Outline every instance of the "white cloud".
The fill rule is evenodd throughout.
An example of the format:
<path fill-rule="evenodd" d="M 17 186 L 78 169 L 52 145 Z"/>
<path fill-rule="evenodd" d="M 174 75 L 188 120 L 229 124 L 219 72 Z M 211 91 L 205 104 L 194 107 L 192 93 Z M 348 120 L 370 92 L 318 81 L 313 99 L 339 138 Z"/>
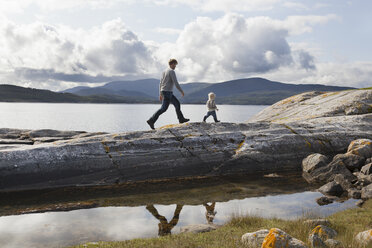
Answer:
<path fill-rule="evenodd" d="M 104 0 L 62 0 L 64 1 L 56 0 L 0 0 L 0 13 L 21 13 L 31 6 L 36 7 L 45 12 L 57 10 L 84 9 L 88 8 L 93 9 L 106 8 L 110 8 L 118 4 L 141 4 L 169 6 L 186 6 L 202 12 L 238 12 L 261 11 L 270 10 L 283 0 L 112 0 L 108 1 Z"/>
<path fill-rule="evenodd" d="M 10 0 L 1 0 L 0 5 L 0 13 L 22 13 L 26 9 L 31 6 L 36 6 L 44 11 L 63 10 L 77 8 L 93 8 L 91 9 L 100 8 L 108 8 L 113 6 L 118 3 L 132 4 L 137 2 L 134 0 L 112 0 L 108 1 L 102 0 L 62 0 L 64 1 L 56 0 L 16 0 L 18 1 Z"/>
<path fill-rule="evenodd" d="M 271 9 L 282 0 L 155 0 L 155 4 L 166 5 L 174 5 L 172 6 L 180 5 L 184 5 L 192 7 L 193 9 L 200 10 L 206 12 L 211 12 L 216 11 L 227 12 L 236 11 L 234 12 L 251 11 L 256 11 L 269 10 Z"/>
<path fill-rule="evenodd" d="M 320 16 L 316 15 L 296 16 L 291 16 L 287 17 L 285 21 L 281 22 L 279 22 L 280 24 L 278 25 L 284 25 L 284 29 L 285 28 L 290 31 L 290 35 L 298 35 L 300 34 L 312 32 L 314 24 L 315 25 L 324 24 L 330 21 L 335 20 L 339 20 L 338 16 L 334 14 L 327 14 L 329 15 Z"/>
<path fill-rule="evenodd" d="M 180 81 L 218 82 L 242 77 L 261 76 L 278 81 L 298 83 L 317 83 L 362 86 L 366 86 L 371 75 L 372 62 L 338 63 L 321 63 L 316 59 L 323 55 L 319 45 L 304 43 L 288 43 L 288 37 L 312 31 L 313 26 L 337 19 L 336 15 L 316 16 L 290 16 L 283 20 L 261 17 L 247 18 L 241 15 L 229 13 L 218 19 L 200 17 L 186 25 L 183 30 L 167 28 L 159 28 L 154 31 L 180 35 L 176 42 L 158 44 L 152 41 L 143 41 L 132 31 L 128 29 L 119 18 L 87 30 L 75 29 L 65 26 L 52 26 L 40 21 L 24 25 L 16 24 L 4 18 L 0 19 L 0 78 L 1 82 L 56 90 L 84 83 L 101 83 L 115 80 L 139 78 L 158 77 L 169 58 L 177 58 L 180 62 L 177 71 Z"/>
<path fill-rule="evenodd" d="M 312 73 L 306 77 L 302 78 L 300 82 L 303 83 L 315 83 L 333 85 L 339 85 L 357 87 L 372 87 L 372 80 L 371 82 L 372 75 L 372 62 L 367 62 L 359 61 L 361 62 L 343 63 L 332 62 L 324 63 L 319 63 L 317 66 L 317 70 Z"/>
<path fill-rule="evenodd" d="M 41 82 L 52 81 L 99 82 L 108 81 L 120 77 L 148 75 L 157 70 L 157 63 L 152 57 L 152 48 L 139 39 L 136 34 L 126 28 L 120 19 L 113 20 L 88 30 L 74 29 L 64 26 L 50 26 L 41 22 L 37 22 L 26 25 L 18 25 L 4 19 L 0 24 L 0 64 L 1 68 L 0 77 L 6 82 L 26 83 L 31 80 Z"/>
<path fill-rule="evenodd" d="M 330 5 L 331 4 L 321 3 L 316 3 L 314 6 L 314 8 L 318 9 L 323 8 L 329 7 Z"/>
<path fill-rule="evenodd" d="M 236 78 L 255 76 L 261 76 L 277 81 L 292 83 L 300 83 L 338 85 L 358 87 L 366 87 L 371 85 L 372 69 L 372 62 L 331 62 L 325 63 L 317 60 L 324 55 L 320 44 L 298 43 L 289 43 L 286 38 L 296 35 L 300 35 L 306 32 L 312 32 L 313 26 L 325 23 L 334 20 L 338 20 L 337 16 L 332 14 L 324 16 L 290 16 L 283 20 L 279 20 L 263 17 L 246 18 L 236 14 L 227 14 L 223 17 L 215 20 L 209 18 L 201 17 L 186 25 L 175 43 L 163 43 L 157 51 L 156 56 L 159 61 L 165 61 L 170 57 L 180 58 L 178 73 L 184 81 L 190 81 L 219 82 Z"/>
<path fill-rule="evenodd" d="M 302 34 L 304 32 L 311 32 L 313 25 L 321 24 L 336 18 L 334 15 L 322 16 L 291 16 L 283 20 L 279 20 L 263 17 L 246 18 L 240 15 L 234 14 L 227 14 L 220 18 L 215 20 L 205 17 L 199 17 L 194 21 L 186 25 L 175 44 L 166 43 L 162 45 L 156 54 L 159 61 L 164 61 L 170 57 L 174 57 L 181 58 L 180 69 L 179 74 L 188 81 L 208 81 L 215 82 L 240 77 L 245 77 L 253 74 L 264 73 L 279 69 L 279 68 L 289 66 L 311 70 L 315 69 L 315 65 L 314 56 L 304 48 L 293 47 L 293 50 L 287 40 L 290 35 Z"/>
<path fill-rule="evenodd" d="M 160 33 L 170 35 L 179 35 L 182 31 L 181 29 L 169 28 L 165 28 L 159 27 L 157 28 L 153 31 Z"/>
<path fill-rule="evenodd" d="M 287 8 L 298 10 L 309 10 L 313 8 L 317 9 L 327 7 L 329 6 L 329 4 L 321 3 L 313 3 L 312 5 L 308 6 L 305 4 L 298 1 L 270 0 L 157 0 L 153 1 L 147 0 L 142 1 L 153 2 L 158 5 L 177 6 L 188 6 L 198 11 L 207 12 L 223 12 L 227 13 L 232 12 L 241 12 L 262 11 L 266 11 L 271 10 L 279 6 L 283 6 Z"/>
<path fill-rule="evenodd" d="M 309 9 L 305 4 L 297 2 L 291 2 L 287 1 L 289 2 L 284 2 L 283 5 L 284 6 L 288 8 L 292 8 L 298 10 L 307 10 Z"/>
<path fill-rule="evenodd" d="M 305 68 L 295 67 L 283 67 L 278 69 L 278 70 L 256 75 L 277 81 L 281 81 L 289 83 L 300 84 L 320 84 L 340 86 L 346 86 L 359 88 L 362 87 L 372 87 L 372 62 L 365 62 L 361 61 L 359 62 L 340 63 L 338 62 L 316 63 L 316 70 L 306 70 Z"/>

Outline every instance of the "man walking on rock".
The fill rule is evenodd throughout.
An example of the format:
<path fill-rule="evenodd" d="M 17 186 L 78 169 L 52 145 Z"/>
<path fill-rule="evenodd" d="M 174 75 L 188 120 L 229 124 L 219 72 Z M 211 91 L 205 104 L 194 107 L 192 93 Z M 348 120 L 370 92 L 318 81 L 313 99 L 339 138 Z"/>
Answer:
<path fill-rule="evenodd" d="M 151 129 L 155 129 L 154 126 L 155 123 L 161 114 L 165 112 L 168 108 L 170 103 L 174 105 L 179 123 L 184 123 L 189 121 L 189 119 L 184 118 L 180 107 L 180 103 L 177 98 L 173 94 L 173 90 L 174 84 L 184 97 L 184 93 L 177 80 L 176 75 L 174 70 L 178 63 L 176 59 L 170 59 L 168 63 L 170 67 L 163 72 L 159 87 L 160 92 L 159 97 L 160 101 L 162 101 L 162 105 L 160 109 L 156 112 L 154 114 L 147 122 L 151 128 Z"/>

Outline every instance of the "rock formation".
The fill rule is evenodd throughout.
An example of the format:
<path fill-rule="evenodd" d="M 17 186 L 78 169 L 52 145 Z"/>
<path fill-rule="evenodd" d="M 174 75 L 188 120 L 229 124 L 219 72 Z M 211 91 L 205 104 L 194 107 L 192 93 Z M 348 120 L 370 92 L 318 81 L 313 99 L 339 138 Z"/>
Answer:
<path fill-rule="evenodd" d="M 321 225 L 317 225 L 311 232 L 309 236 L 309 240 L 311 245 L 311 247 L 318 248 L 324 247 L 325 248 L 330 247 L 325 243 L 335 243 L 339 244 L 339 242 L 333 239 L 337 236 L 337 232 L 334 230 L 326 226 Z"/>
<path fill-rule="evenodd" d="M 307 247 L 304 242 L 293 237 L 279 228 L 271 228 L 270 230 L 264 229 L 254 232 L 242 234 L 241 241 L 244 247 L 251 247 L 272 248 L 276 247 L 281 248 L 281 247 L 296 248 L 305 248 Z M 345 246 L 339 241 L 334 239 L 337 235 L 337 231 L 327 226 L 322 225 L 318 225 L 312 229 L 308 237 L 308 242 L 312 248 L 340 248 Z M 355 238 L 361 245 L 370 244 L 368 243 L 371 239 L 371 235 L 372 231 L 370 230 L 358 234 Z M 310 227 L 314 224 L 320 222 L 329 224 L 328 220 L 322 219 L 316 220 L 309 220 L 304 223 Z"/>
<path fill-rule="evenodd" d="M 254 232 L 243 234 L 241 240 L 243 244 L 247 247 L 261 247 L 264 240 L 269 233 L 269 230 L 265 229 L 264 229 Z"/>
<path fill-rule="evenodd" d="M 271 228 L 269 232 L 264 239 L 262 243 L 262 248 L 279 248 L 283 247 L 294 248 L 306 248 L 305 243 L 291 236 L 278 228 Z"/>
<path fill-rule="evenodd" d="M 312 153 L 331 155 L 345 152 L 351 140 L 364 138 L 372 139 L 372 90 L 353 90 L 349 91 L 327 93 L 315 92 L 305 93 L 283 100 L 264 110 L 246 123 L 220 123 L 216 124 L 198 123 L 165 126 L 154 131 L 144 131 L 113 134 L 74 132 L 63 132 L 51 130 L 24 130 L 0 129 L 0 191 L 33 189 L 87 185 L 110 185 L 124 182 L 157 180 L 162 179 L 235 174 L 280 173 L 286 171 L 301 171 L 301 160 Z"/>
<path fill-rule="evenodd" d="M 218 227 L 217 225 L 211 224 L 191 224 L 193 225 L 188 225 L 180 228 L 180 233 L 200 233 L 209 232 L 217 229 Z"/>
<path fill-rule="evenodd" d="M 321 154 L 311 154 L 303 160 L 303 177 L 309 182 L 326 183 L 317 190 L 326 196 L 337 197 L 347 197 L 366 200 L 372 198 L 372 173 L 370 160 L 372 156 L 372 140 L 368 139 L 359 139 L 351 142 L 346 153 L 336 155 L 330 163 L 326 163 L 329 159 L 325 156 Z M 325 205 L 322 203 L 328 203 L 325 199 L 322 198 L 317 202 L 321 205 Z"/>
<path fill-rule="evenodd" d="M 372 244 L 372 229 L 368 230 L 361 232 L 356 235 L 355 240 L 360 244 L 366 246 L 368 246 Z"/>

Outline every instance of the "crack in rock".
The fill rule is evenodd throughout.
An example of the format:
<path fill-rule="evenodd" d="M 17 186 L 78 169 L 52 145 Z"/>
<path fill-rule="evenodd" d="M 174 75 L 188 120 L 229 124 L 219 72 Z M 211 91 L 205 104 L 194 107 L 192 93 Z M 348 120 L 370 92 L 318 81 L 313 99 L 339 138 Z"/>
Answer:
<path fill-rule="evenodd" d="M 169 129 L 167 130 L 175 137 L 177 141 L 181 143 L 181 148 L 185 148 L 191 155 L 197 158 L 204 163 L 205 161 L 199 157 L 199 156 L 194 153 L 186 146 L 185 146 L 183 142 L 184 138 L 185 137 L 180 137 L 178 136 Z"/>
<path fill-rule="evenodd" d="M 105 152 L 108 156 L 111 162 L 114 167 L 118 172 L 120 177 L 123 178 L 124 178 L 124 176 L 121 171 L 119 165 L 115 162 L 113 157 L 110 152 L 110 148 L 106 141 L 104 140 L 102 140 L 101 143 Z M 120 179 L 118 179 L 114 182 L 119 183 L 120 181 Z"/>

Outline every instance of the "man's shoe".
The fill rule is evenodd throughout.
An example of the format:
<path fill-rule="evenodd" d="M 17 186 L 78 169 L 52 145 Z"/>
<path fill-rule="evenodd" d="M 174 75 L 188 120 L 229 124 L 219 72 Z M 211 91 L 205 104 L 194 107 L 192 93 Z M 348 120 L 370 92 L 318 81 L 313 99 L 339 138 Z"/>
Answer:
<path fill-rule="evenodd" d="M 188 122 L 190 119 L 184 118 L 185 119 L 179 120 L 179 122 L 180 124 Z"/>
<path fill-rule="evenodd" d="M 217 120 L 217 121 L 214 122 L 216 123 L 221 122 L 219 121 L 221 120 Z"/>
<path fill-rule="evenodd" d="M 151 129 L 155 130 L 154 123 L 150 118 L 148 121 L 147 119 L 147 122 Z"/>

